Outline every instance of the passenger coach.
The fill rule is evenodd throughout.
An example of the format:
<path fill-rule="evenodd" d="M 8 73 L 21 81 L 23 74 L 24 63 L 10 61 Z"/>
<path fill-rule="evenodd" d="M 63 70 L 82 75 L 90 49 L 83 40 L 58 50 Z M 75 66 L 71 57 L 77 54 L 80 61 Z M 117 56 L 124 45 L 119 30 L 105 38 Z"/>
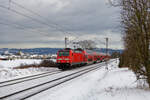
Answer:
<path fill-rule="evenodd" d="M 67 49 L 59 50 L 57 53 L 57 64 L 58 68 L 63 70 L 66 69 L 71 68 L 73 66 L 82 66 L 87 64 L 91 64 L 95 63 L 100 62 L 106 59 L 106 56 L 108 59 L 108 56 L 107 56 L 103 54 L 103 55 L 99 53 L 98 53 L 88 50 L 87 51 L 79 48 L 78 49 L 74 49 L 74 50 L 69 48 L 65 48 Z"/>

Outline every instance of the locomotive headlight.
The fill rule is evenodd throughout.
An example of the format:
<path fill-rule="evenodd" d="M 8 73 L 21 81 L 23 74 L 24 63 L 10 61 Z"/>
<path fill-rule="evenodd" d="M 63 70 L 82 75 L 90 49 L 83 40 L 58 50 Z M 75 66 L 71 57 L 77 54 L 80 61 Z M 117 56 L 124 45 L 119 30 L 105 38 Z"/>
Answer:
<path fill-rule="evenodd" d="M 60 57 L 58 60 L 62 60 Z"/>
<path fill-rule="evenodd" d="M 65 58 L 64 60 L 71 60 L 69 58 Z"/>

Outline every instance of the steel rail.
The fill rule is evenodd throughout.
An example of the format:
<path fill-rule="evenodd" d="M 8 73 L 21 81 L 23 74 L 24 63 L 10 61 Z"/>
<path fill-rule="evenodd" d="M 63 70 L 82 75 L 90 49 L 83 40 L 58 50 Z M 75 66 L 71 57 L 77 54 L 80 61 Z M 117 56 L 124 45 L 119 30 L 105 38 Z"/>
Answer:
<path fill-rule="evenodd" d="M 52 75 L 57 74 L 63 72 L 61 71 L 56 71 L 52 72 L 49 72 L 37 75 L 34 75 L 29 77 L 18 79 L 17 79 L 7 82 L 1 84 L 3 84 L 5 85 L 0 85 L 0 89 L 2 87 L 4 87 L 16 84 L 21 83 L 32 80 L 41 78 Z M 17 81 L 17 82 L 16 83 L 16 81 Z M 11 82 L 12 82 L 12 83 L 11 84 Z M 5 84 L 5 83 L 6 83 L 7 84 Z"/>
<path fill-rule="evenodd" d="M 99 69 L 100 68 L 94 68 L 89 70 L 88 70 L 82 73 L 80 73 L 80 74 L 67 79 L 63 80 L 62 82 L 58 82 L 58 83 L 48 87 L 44 89 L 42 89 L 37 92 L 31 94 L 25 97 L 21 98 L 23 100 L 33 97 L 33 96 L 38 94 L 42 92 L 50 89 L 55 87 L 64 83 L 72 80 L 76 78 L 86 74 L 92 71 Z"/>
<path fill-rule="evenodd" d="M 80 76 L 84 74 L 94 70 L 100 67 L 97 67 L 97 65 L 94 65 L 96 66 L 90 68 L 84 69 L 81 70 L 70 74 L 69 75 L 65 75 L 65 76 L 54 79 L 47 82 L 36 85 L 29 88 L 24 89 L 16 92 L 14 93 L 13 93 L 0 97 L 0 99 L 3 99 L 11 97 L 15 95 L 20 94 L 27 91 L 37 88 L 44 85 L 49 84 L 53 82 L 55 82 L 59 80 L 64 79 L 67 77 L 75 75 L 79 73 L 81 73 L 81 75 L 74 76 L 73 78 L 67 79 L 68 81 L 75 78 Z M 45 89 L 43 89 L 33 94 L 28 94 L 30 95 L 21 99 L 25 99 L 37 94 L 42 92 L 43 91 L 48 90 L 46 89 L 51 88 L 60 84 L 66 82 L 65 80 L 64 82 L 62 82 L 56 85 L 49 87 L 48 87 Z"/>
<path fill-rule="evenodd" d="M 23 95 L 23 96 L 19 96 L 19 98 L 21 97 L 21 100 L 23 100 L 29 98 L 42 92 L 57 86 L 68 81 L 72 80 L 85 74 L 100 68 L 102 67 L 96 67 L 99 66 L 99 65 L 96 64 L 95 66 L 88 68 L 80 70 L 76 72 L 70 73 L 72 74 L 67 75 L 57 78 L 54 79 L 40 84 L 24 89 L 21 90 L 7 95 L 3 96 L 0 97 L 0 99 L 3 99 L 1 100 L 11 98 L 14 96 L 17 96 L 21 94 L 26 93 L 27 96 Z M 42 88 L 40 87 L 44 86 L 49 85 L 54 82 L 56 82 L 58 83 L 51 86 Z M 101 64 L 100 66 L 104 66 L 105 64 L 106 63 L 101 63 Z M 38 91 L 33 90 L 35 89 L 38 89 Z M 60 82 L 59 82 L 60 80 L 64 80 Z M 111 61 L 108 63 L 112 62 L 114 61 Z M 70 78 L 67 77 L 71 77 L 72 78 Z M 33 92 L 31 91 L 32 89 L 33 91 Z M 68 79 L 67 79 L 65 78 L 69 78 Z M 31 92 L 30 94 L 28 93 Z"/>
<path fill-rule="evenodd" d="M 39 74 L 28 76 L 14 79 L 6 81 L 0 82 L 0 88 L 3 87 L 16 84 L 19 83 L 20 83 L 31 80 L 41 78 L 46 76 L 53 75 L 58 73 L 62 73 L 61 72 L 60 70 L 54 70 L 56 71 L 51 71 Z M 84 67 L 89 66 L 92 64 L 89 64 L 85 66 Z M 79 69 L 80 67 L 76 68 L 74 69 Z M 64 72 L 64 71 L 63 70 L 63 72 Z M 46 75 L 45 76 L 45 74 L 46 74 Z M 43 75 L 43 76 L 42 77 L 42 75 Z M 37 76 L 37 77 L 36 78 L 36 76 Z M 29 79 L 28 80 L 28 78 L 29 78 Z M 16 81 L 17 81 L 17 82 L 16 83 Z M 83 68 L 83 67 L 82 67 L 82 68 Z"/>

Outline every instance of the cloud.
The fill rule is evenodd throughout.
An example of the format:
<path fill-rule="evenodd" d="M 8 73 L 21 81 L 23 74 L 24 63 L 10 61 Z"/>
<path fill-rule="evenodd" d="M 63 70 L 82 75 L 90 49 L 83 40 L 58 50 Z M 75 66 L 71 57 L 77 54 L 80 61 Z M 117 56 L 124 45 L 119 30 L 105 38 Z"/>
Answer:
<path fill-rule="evenodd" d="M 64 44 L 64 39 L 65 35 L 69 36 L 70 39 L 74 39 L 77 35 L 79 40 L 91 39 L 92 40 L 96 37 L 97 37 L 101 38 L 102 42 L 105 37 L 109 37 L 111 40 L 111 46 L 109 47 L 116 48 L 122 48 L 121 34 L 119 24 L 120 26 L 119 8 L 109 7 L 111 6 L 107 5 L 107 0 L 27 0 L 11 0 L 19 4 L 24 6 L 24 7 L 40 14 L 42 16 L 38 16 L 23 9 L 12 3 L 9 6 L 9 4 L 8 0 L 0 0 L 0 4 L 8 7 L 10 6 L 10 9 L 13 9 L 17 11 L 33 18 L 37 20 L 35 21 L 31 19 L 22 16 L 10 11 L 6 9 L 0 8 L 0 22 L 6 23 L 10 25 L 2 25 L 0 24 L 0 47 L 11 47 L 18 48 L 41 47 L 48 47 L 46 46 L 53 47 L 64 47 L 63 42 Z M 41 23 L 37 22 L 38 19 Z"/>

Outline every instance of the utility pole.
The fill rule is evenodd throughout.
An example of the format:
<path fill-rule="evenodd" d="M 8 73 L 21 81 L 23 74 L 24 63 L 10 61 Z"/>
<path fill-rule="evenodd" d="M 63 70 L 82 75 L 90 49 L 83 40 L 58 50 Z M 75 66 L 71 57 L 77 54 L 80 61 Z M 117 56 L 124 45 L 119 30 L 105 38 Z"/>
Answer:
<path fill-rule="evenodd" d="M 11 5 L 11 0 L 9 0 L 9 5 L 8 9 L 10 9 Z"/>
<path fill-rule="evenodd" d="M 65 37 L 65 48 L 67 48 L 67 37 Z"/>
<path fill-rule="evenodd" d="M 108 55 L 108 36 L 106 39 L 106 55 Z"/>
<path fill-rule="evenodd" d="M 108 56 L 108 42 L 109 38 L 108 37 L 104 39 L 106 39 L 106 57 Z M 108 71 L 108 63 L 106 58 L 106 70 L 107 69 Z"/>
<path fill-rule="evenodd" d="M 116 62 L 117 64 L 118 54 L 117 52 L 116 59 Z M 117 47 L 116 50 L 117 51 Z"/>

